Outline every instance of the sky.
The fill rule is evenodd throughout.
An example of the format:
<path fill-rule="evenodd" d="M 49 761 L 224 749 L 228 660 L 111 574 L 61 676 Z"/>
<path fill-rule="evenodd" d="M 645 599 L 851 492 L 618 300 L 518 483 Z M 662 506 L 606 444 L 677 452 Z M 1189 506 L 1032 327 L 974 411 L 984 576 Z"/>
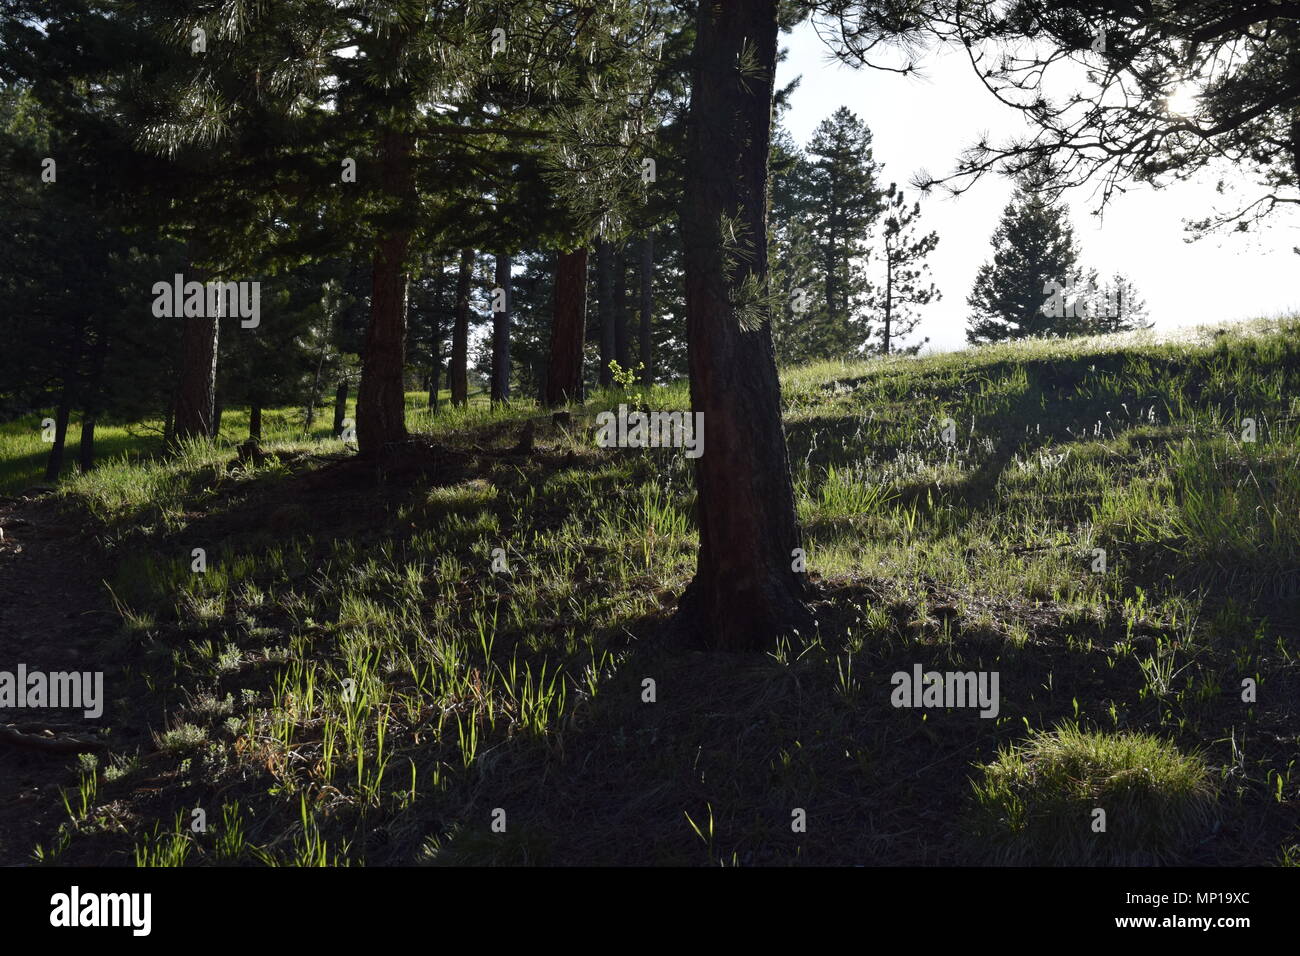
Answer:
<path fill-rule="evenodd" d="M 848 67 L 833 61 L 808 21 L 780 40 L 789 53 L 778 69 L 777 87 L 803 76 L 783 121 L 798 143 L 805 146 L 817 124 L 843 104 L 859 115 L 871 129 L 884 183 L 896 182 L 922 203 L 921 226 L 938 232 L 941 241 L 929 260 L 932 278 L 943 299 L 926 307 L 914 340 L 928 335 L 927 351 L 965 348 L 966 300 L 979 266 L 991 257 L 990 237 L 1011 194 L 1011 184 L 1002 176 L 987 176 L 959 198 L 935 190 L 926 198 L 907 187 L 917 170 L 939 175 L 952 171 L 962 150 L 988 131 L 995 142 L 1027 128 L 1017 112 L 999 103 L 979 81 L 962 51 L 936 50 L 921 59 L 921 77 Z M 1189 245 L 1183 219 L 1203 217 L 1220 208 L 1210 180 L 1173 184 L 1161 190 L 1135 183 L 1097 218 L 1098 199 L 1089 185 L 1064 193 L 1082 252 L 1082 265 L 1098 268 L 1103 278 L 1119 270 L 1133 282 L 1158 330 L 1208 323 L 1300 313 L 1300 256 L 1291 250 L 1300 244 L 1300 216 L 1279 214 L 1263 228 L 1249 234 L 1218 232 Z"/>

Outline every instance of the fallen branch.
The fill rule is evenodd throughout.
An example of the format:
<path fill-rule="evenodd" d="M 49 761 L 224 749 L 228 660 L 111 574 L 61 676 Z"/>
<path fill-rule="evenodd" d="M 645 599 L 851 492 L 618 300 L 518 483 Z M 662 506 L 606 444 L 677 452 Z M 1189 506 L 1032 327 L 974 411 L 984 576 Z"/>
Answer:
<path fill-rule="evenodd" d="M 72 753 L 93 752 L 103 750 L 105 745 L 99 742 L 83 740 L 71 737 L 58 737 L 24 733 L 12 725 L 0 726 L 0 743 L 5 743 L 13 746 L 53 753 Z"/>

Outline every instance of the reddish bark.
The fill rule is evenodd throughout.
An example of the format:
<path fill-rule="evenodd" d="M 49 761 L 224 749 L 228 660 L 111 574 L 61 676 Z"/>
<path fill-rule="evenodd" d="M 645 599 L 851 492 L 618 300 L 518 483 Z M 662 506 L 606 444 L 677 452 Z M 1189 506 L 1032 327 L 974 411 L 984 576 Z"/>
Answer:
<path fill-rule="evenodd" d="M 586 248 L 573 252 L 559 254 L 554 285 L 554 305 L 552 333 L 546 388 L 546 404 L 553 407 L 582 399 L 582 373 L 586 318 L 586 290 L 588 255 Z"/>
<path fill-rule="evenodd" d="M 681 215 L 685 254 L 687 327 L 692 407 L 704 417 L 704 451 L 696 461 L 700 542 L 696 575 L 681 600 L 678 618 L 718 649 L 741 650 L 768 646 L 777 635 L 811 630 L 812 616 L 804 604 L 806 574 L 792 570 L 792 551 L 801 546 L 780 407 L 780 392 L 769 319 L 743 325 L 735 303 L 746 295 L 742 283 L 752 275 L 767 289 L 767 165 L 777 41 L 777 0 L 720 0 L 699 5 L 686 163 L 686 193 Z M 742 223 L 733 240 L 745 247 L 727 255 L 723 217 Z M 753 56 L 760 74 L 742 76 L 738 66 L 743 49 Z"/>
<path fill-rule="evenodd" d="M 382 233 L 376 243 L 373 258 L 370 322 L 365 342 L 356 408 L 356 433 L 359 456 L 370 457 L 380 456 L 385 445 L 406 440 L 404 378 L 407 299 L 406 260 L 411 238 L 411 227 L 399 224 Z M 415 139 L 410 133 L 389 129 L 381 137 L 381 188 L 387 196 L 399 202 L 408 211 L 414 209 L 415 189 L 412 155 Z"/>
<path fill-rule="evenodd" d="M 211 439 L 214 435 L 215 413 L 215 386 L 218 354 L 219 320 L 215 317 L 186 317 L 179 320 L 183 322 L 181 349 L 181 367 L 173 427 L 173 437 L 175 441 L 191 438 Z"/>

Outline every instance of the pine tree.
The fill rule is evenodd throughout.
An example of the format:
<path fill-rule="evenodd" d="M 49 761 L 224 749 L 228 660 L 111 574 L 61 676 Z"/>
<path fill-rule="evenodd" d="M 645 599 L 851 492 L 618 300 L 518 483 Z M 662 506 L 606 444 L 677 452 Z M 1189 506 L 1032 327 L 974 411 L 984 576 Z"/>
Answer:
<path fill-rule="evenodd" d="M 443 386 L 443 370 L 447 353 L 446 345 L 453 321 L 455 306 L 453 293 L 455 277 L 447 272 L 453 257 L 445 253 L 422 250 L 415 258 L 412 265 L 408 303 L 407 351 L 413 365 L 420 370 L 422 388 L 428 393 L 427 406 L 433 412 L 438 408 L 438 392 Z"/>
<path fill-rule="evenodd" d="M 342 304 L 341 284 L 330 277 L 346 270 L 346 263 L 336 259 L 323 259 L 282 275 L 263 295 L 261 309 L 265 315 L 275 317 L 253 335 L 227 335 L 218 372 L 217 393 L 224 408 L 247 403 L 250 415 L 249 438 L 260 440 L 261 410 L 276 405 L 307 404 L 306 428 L 309 432 L 324 383 L 338 382 L 345 360 L 339 347 Z"/>
<path fill-rule="evenodd" d="M 555 274 L 553 298 L 553 316 L 546 384 L 546 405 L 553 406 L 581 400 L 583 395 L 583 352 L 587 314 L 587 279 L 589 255 L 586 247 L 558 254 Z"/>
<path fill-rule="evenodd" d="M 616 320 L 614 302 L 614 251 L 611 243 L 603 238 L 596 242 L 595 269 L 595 281 L 597 305 L 596 315 L 599 350 L 598 384 L 602 387 L 610 387 L 613 383 L 610 361 L 616 359 Z"/>
<path fill-rule="evenodd" d="M 638 336 L 641 373 L 641 384 L 648 388 L 655 383 L 653 331 L 654 300 L 653 293 L 654 261 L 654 241 L 653 234 L 647 230 L 639 239 L 637 245 L 639 296 L 639 320 Z"/>
<path fill-rule="evenodd" d="M 453 330 L 449 382 L 452 405 L 465 406 L 468 402 L 468 354 L 471 305 L 470 301 L 475 255 L 473 250 L 461 250 L 457 273 L 455 314 Z"/>
<path fill-rule="evenodd" d="M 780 306 L 773 318 L 774 346 L 779 362 L 790 364 L 821 358 L 830 353 L 825 332 L 826 312 L 823 299 L 816 294 L 816 288 L 825 282 L 819 278 L 818 256 L 810 224 L 811 203 L 806 190 L 812 168 L 787 129 L 778 125 L 774 129 L 769 162 L 770 172 L 771 214 L 769 241 L 772 285 L 780 294 Z M 778 99 L 778 118 L 783 100 Z"/>
<path fill-rule="evenodd" d="M 882 209 L 882 194 L 876 179 L 879 169 L 873 158 L 872 135 L 865 123 L 846 107 L 841 107 L 816 127 L 807 147 L 807 183 L 805 195 L 813 241 L 817 251 L 825 308 L 825 325 L 820 346 L 828 356 L 859 351 L 868 338 L 866 302 L 868 285 L 862 260 L 867 257 L 872 227 Z"/>
<path fill-rule="evenodd" d="M 774 323 L 774 343 L 780 360 L 786 364 L 833 357 L 863 351 L 870 336 L 870 282 L 863 262 L 868 257 L 873 226 L 885 205 L 877 181 L 879 168 L 872 157 L 871 132 L 848 108 L 840 108 L 817 127 L 806 151 L 799 148 L 787 130 L 778 126 L 773 135 L 770 160 L 772 216 L 771 247 L 774 280 L 783 293 L 784 304 Z M 778 113 L 785 107 L 783 97 L 777 97 Z"/>
<path fill-rule="evenodd" d="M 1078 264 L 1079 250 L 1065 205 L 1052 202 L 1047 194 L 1035 188 L 1035 178 L 1021 179 L 992 236 L 993 259 L 980 267 L 968 301 L 972 311 L 966 341 L 977 344 L 1040 336 L 1073 334 L 1081 330 L 1081 324 L 1073 317 L 1069 302 L 1061 302 L 1067 290 L 1079 287 L 1083 274 Z"/>
<path fill-rule="evenodd" d="M 631 368 L 631 358 L 627 306 L 627 281 L 628 263 L 626 249 L 618 249 L 614 258 L 613 316 L 614 322 L 615 359 L 623 370 Z"/>
<path fill-rule="evenodd" d="M 510 302 L 510 360 L 513 386 L 521 397 L 545 400 L 544 391 L 552 327 L 554 287 L 557 253 L 529 251 L 515 257 Z"/>
<path fill-rule="evenodd" d="M 0 313 L 0 410 L 22 412 L 55 407 L 56 430 L 47 463 L 47 479 L 54 480 L 62 473 L 68 424 L 79 409 L 82 414 L 81 467 L 93 466 L 95 422 L 105 416 L 143 413 L 162 399 L 158 371 L 173 340 L 167 331 L 151 335 L 138 332 L 142 293 L 161 272 L 174 245 L 153 236 L 131 236 L 131 216 L 146 214 L 142 204 L 136 206 L 131 172 L 121 173 L 100 158 L 120 156 L 124 146 L 109 137 L 102 97 L 90 95 L 90 84 L 57 62 L 52 75 L 33 83 L 5 82 L 0 88 L 0 206 L 0 292 L 6 306 Z M 71 121 L 75 111 L 84 125 Z"/>
<path fill-rule="evenodd" d="M 1132 282 L 1126 275 L 1117 272 L 1104 284 L 1097 282 L 1095 273 L 1091 276 L 1092 282 L 1081 297 L 1085 307 L 1084 316 L 1085 324 L 1084 331 L 1095 334 L 1104 334 L 1152 328 L 1152 323 L 1147 316 L 1145 301 L 1139 296 Z"/>
<path fill-rule="evenodd" d="M 917 221 L 921 214 L 919 201 L 910 207 L 905 204 L 902 191 L 892 183 L 887 193 L 882 236 L 883 281 L 873 289 L 872 303 L 880 322 L 880 352 L 887 355 L 893 353 L 916 354 L 929 338 L 900 349 L 895 343 L 913 333 L 920 321 L 919 308 L 941 298 L 941 294 L 928 278 L 929 271 L 925 259 L 937 246 L 940 237 L 934 231 L 921 235 Z"/>
<path fill-rule="evenodd" d="M 748 0 L 698 5 L 686 165 L 686 195 L 681 207 L 692 409 L 707 421 L 708 451 L 695 461 L 700 546 L 695 576 L 679 602 L 677 619 L 721 650 L 742 650 L 765 646 L 780 634 L 808 633 L 814 621 L 805 603 L 807 574 L 793 557 L 802 546 L 781 416 L 780 386 L 772 344 L 767 259 L 768 164 L 779 23 L 778 0 Z"/>
<path fill-rule="evenodd" d="M 560 196 L 559 210 L 570 223 L 568 239 L 548 247 L 559 251 L 554 284 L 554 319 L 546 378 L 546 403 L 553 406 L 583 395 L 586 342 L 594 337 L 597 355 L 595 381 L 602 385 L 613 384 L 608 363 L 630 349 L 628 334 L 619 331 L 615 308 L 619 285 L 614 280 L 615 266 L 610 246 L 624 247 L 631 237 L 653 230 L 675 217 L 682 191 L 686 63 L 695 32 L 689 11 L 674 3 L 649 2 L 575 7 L 576 95 L 558 98 L 548 116 L 548 179 Z M 591 284 L 597 300 L 588 331 L 587 286 Z M 656 299 L 664 267 L 659 266 L 654 277 Z"/>

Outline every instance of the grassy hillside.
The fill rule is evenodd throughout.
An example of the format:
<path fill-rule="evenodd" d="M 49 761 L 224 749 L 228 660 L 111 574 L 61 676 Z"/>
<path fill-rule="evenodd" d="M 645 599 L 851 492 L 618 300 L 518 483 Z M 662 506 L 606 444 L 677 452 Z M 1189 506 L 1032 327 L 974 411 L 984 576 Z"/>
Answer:
<path fill-rule="evenodd" d="M 31 521 L 75 526 L 95 599 L 80 667 L 106 670 L 102 756 L 6 756 L 23 815 L 5 811 L 3 861 L 130 864 L 572 864 L 1297 863 L 1300 711 L 1300 322 L 1272 323 L 1172 342 L 1095 338 L 793 369 L 784 374 L 785 417 L 819 629 L 760 656 L 721 655 L 686 646 L 666 622 L 694 566 L 693 495 L 689 463 L 678 451 L 594 448 L 594 413 L 627 398 L 602 393 L 562 425 L 534 408 L 475 408 L 412 421 L 429 437 L 382 471 L 351 459 L 339 442 L 273 442 L 263 464 L 237 465 L 231 447 L 194 447 L 176 461 L 128 460 L 67 480 Z M 1000 712 L 892 707 L 891 675 L 913 669 L 997 671 Z M 649 394 L 654 408 L 687 408 L 684 386 Z M 536 422 L 534 449 L 516 450 L 524 421 Z M 197 547 L 206 549 L 206 573 L 190 570 Z M 205 811 L 206 832 L 192 832 L 193 809 Z M 1256 682 L 1256 701 L 1243 701 L 1243 679 Z"/>

